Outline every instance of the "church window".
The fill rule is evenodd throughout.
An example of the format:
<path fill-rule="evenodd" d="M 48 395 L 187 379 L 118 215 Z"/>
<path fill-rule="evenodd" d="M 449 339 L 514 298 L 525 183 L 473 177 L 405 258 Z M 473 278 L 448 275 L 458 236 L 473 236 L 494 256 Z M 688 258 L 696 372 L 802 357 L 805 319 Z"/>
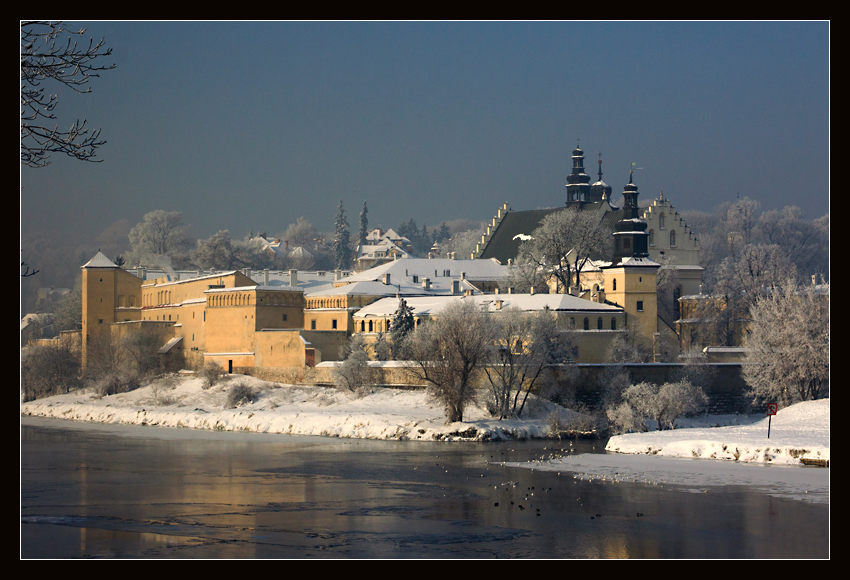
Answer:
<path fill-rule="evenodd" d="M 586 316 L 584 319 L 584 330 L 589 330 L 589 320 Z"/>
<path fill-rule="evenodd" d="M 597 324 L 597 328 L 598 330 L 602 330 L 603 328 L 603 321 L 602 317 L 598 317 Z"/>
<path fill-rule="evenodd" d="M 665 215 L 663 212 L 659 214 L 659 225 L 660 229 L 664 229 L 665 227 Z"/>
<path fill-rule="evenodd" d="M 616 330 L 616 318 L 611 317 L 611 330 Z"/>
<path fill-rule="evenodd" d="M 649 230 L 648 242 L 652 247 L 654 244 L 654 230 Z"/>
<path fill-rule="evenodd" d="M 676 232 L 675 230 L 671 230 L 670 235 L 670 245 L 672 246 L 676 246 Z"/>

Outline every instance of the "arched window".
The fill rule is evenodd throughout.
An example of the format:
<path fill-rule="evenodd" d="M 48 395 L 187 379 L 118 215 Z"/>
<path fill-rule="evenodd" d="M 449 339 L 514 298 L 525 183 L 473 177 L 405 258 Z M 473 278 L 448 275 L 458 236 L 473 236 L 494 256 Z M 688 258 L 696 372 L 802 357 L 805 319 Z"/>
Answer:
<path fill-rule="evenodd" d="M 589 318 L 585 317 L 584 320 L 584 330 L 589 330 Z"/>
<path fill-rule="evenodd" d="M 664 229 L 665 227 L 665 216 L 663 212 L 659 214 L 659 225 L 660 229 Z"/>
<path fill-rule="evenodd" d="M 617 289 L 617 281 L 615 277 L 612 281 L 612 291 L 616 291 Z"/>
<path fill-rule="evenodd" d="M 602 330 L 603 328 L 603 321 L 602 317 L 598 317 L 597 324 L 597 328 L 598 330 Z"/>
<path fill-rule="evenodd" d="M 670 235 L 670 243 L 671 247 L 676 245 L 676 232 L 675 230 L 671 230 Z"/>
<path fill-rule="evenodd" d="M 654 245 L 654 230 L 649 230 L 648 235 L 648 242 L 650 246 Z"/>
<path fill-rule="evenodd" d="M 611 320 L 611 330 L 616 330 L 616 318 L 612 317 Z"/>

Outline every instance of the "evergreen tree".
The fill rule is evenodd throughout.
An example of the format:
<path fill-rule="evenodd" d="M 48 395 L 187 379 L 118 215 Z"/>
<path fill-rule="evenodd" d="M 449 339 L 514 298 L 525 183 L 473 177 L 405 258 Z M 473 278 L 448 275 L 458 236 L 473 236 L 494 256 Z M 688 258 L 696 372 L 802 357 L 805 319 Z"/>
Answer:
<path fill-rule="evenodd" d="M 415 322 L 412 315 L 412 308 L 408 306 L 404 299 L 400 298 L 398 307 L 394 315 L 390 326 L 390 330 L 393 346 L 397 353 L 402 342 L 409 334 L 415 330 Z"/>
<path fill-rule="evenodd" d="M 342 270 L 347 270 L 351 268 L 352 261 L 350 243 L 350 230 L 345 213 L 342 199 L 340 199 L 338 211 L 335 220 L 335 234 L 333 244 L 333 253 L 335 268 Z"/>
<path fill-rule="evenodd" d="M 359 248 L 365 245 L 368 232 L 368 222 L 367 215 L 368 211 L 367 207 L 367 203 L 364 199 L 363 208 L 360 214 L 359 236 L 358 240 Z"/>

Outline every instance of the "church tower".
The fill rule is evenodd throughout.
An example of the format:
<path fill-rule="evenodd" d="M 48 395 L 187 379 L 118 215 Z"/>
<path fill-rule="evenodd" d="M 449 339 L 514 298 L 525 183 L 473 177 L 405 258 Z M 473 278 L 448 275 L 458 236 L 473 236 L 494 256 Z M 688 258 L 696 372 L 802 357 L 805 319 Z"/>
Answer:
<path fill-rule="evenodd" d="M 590 178 L 585 172 L 583 163 L 584 159 L 583 151 L 577 146 L 572 153 L 572 172 L 567 177 L 567 205 L 587 201 L 590 191 Z"/>
<path fill-rule="evenodd" d="M 612 187 L 605 183 L 602 179 L 602 168 L 601 153 L 600 151 L 598 163 L 599 166 L 598 171 L 598 180 L 590 187 L 590 191 L 588 201 L 595 202 L 600 202 L 604 200 L 610 201 L 612 192 Z"/>
<path fill-rule="evenodd" d="M 627 314 L 628 319 L 637 321 L 640 334 L 651 339 L 657 331 L 657 272 L 661 265 L 649 259 L 647 224 L 637 216 L 637 186 L 633 185 L 631 171 L 629 181 L 623 193 L 626 201 L 624 218 L 616 223 L 614 256 L 611 265 L 603 268 L 603 276 L 606 300 L 623 307 Z"/>

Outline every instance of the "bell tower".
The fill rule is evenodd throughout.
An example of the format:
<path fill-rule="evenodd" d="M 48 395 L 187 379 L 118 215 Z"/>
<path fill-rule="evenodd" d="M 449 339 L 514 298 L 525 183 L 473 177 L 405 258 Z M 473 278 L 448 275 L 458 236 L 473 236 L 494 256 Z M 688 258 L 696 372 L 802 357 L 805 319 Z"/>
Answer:
<path fill-rule="evenodd" d="M 590 177 L 585 173 L 584 164 L 584 155 L 582 150 L 577 146 L 572 153 L 572 171 L 567 177 L 567 205 L 587 201 L 590 190 Z"/>
<path fill-rule="evenodd" d="M 640 334 L 651 339 L 657 331 L 657 272 L 661 265 L 649 259 L 647 225 L 645 221 L 637 217 L 637 186 L 633 185 L 631 171 L 629 181 L 624 191 L 626 202 L 624 209 L 624 217 L 616 223 L 614 256 L 611 265 L 603 268 L 603 276 L 606 299 L 624 308 L 627 314 L 627 319 L 637 320 Z"/>

